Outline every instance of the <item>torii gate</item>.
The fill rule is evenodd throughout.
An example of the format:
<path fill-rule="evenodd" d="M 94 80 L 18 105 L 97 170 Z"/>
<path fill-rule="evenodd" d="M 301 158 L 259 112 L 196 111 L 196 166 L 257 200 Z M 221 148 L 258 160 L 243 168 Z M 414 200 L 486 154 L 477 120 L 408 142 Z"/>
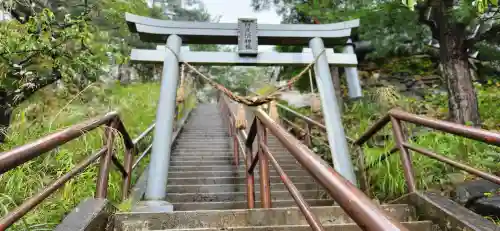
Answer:
<path fill-rule="evenodd" d="M 162 211 L 172 211 L 171 205 L 165 201 L 171 145 L 173 124 L 175 105 L 176 91 L 179 75 L 179 62 L 187 62 L 192 64 L 231 65 L 306 65 L 316 61 L 314 65 L 315 75 L 321 99 L 330 148 L 335 169 L 343 176 L 351 182 L 356 185 L 356 180 L 346 138 L 332 81 L 329 64 L 345 67 L 350 98 L 362 97 L 362 93 L 356 68 L 357 58 L 349 37 L 353 28 L 359 27 L 359 20 L 352 20 L 339 23 L 315 25 L 311 24 L 257 24 L 257 19 L 239 19 L 237 23 L 217 23 L 170 21 L 148 18 L 126 13 L 126 19 L 130 30 L 139 34 L 141 39 L 147 42 L 166 43 L 166 50 L 149 50 L 133 49 L 131 55 L 131 61 L 164 63 L 160 97 L 157 112 L 153 144 L 145 197 L 151 210 Z M 238 45 L 238 52 L 193 52 L 181 49 L 182 43 L 189 44 L 213 44 Z M 310 47 L 313 52 L 292 53 L 258 52 L 258 45 L 301 45 Z M 325 46 L 341 45 L 345 46 L 343 53 L 334 53 L 332 48 L 324 51 Z"/>

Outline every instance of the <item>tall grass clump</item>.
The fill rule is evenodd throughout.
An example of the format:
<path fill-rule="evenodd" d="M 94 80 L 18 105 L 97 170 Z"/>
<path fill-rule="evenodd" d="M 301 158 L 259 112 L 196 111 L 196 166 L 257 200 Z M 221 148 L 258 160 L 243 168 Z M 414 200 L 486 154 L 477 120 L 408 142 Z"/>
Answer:
<path fill-rule="evenodd" d="M 79 122 L 116 110 L 119 114 L 131 136 L 135 137 L 153 123 L 155 118 L 157 100 L 159 96 L 159 86 L 154 82 L 144 84 L 134 84 L 125 86 L 96 84 L 84 89 L 84 91 L 68 89 L 62 90 L 51 89 L 40 92 L 15 110 L 7 138 L 7 142 L 0 147 L 0 151 L 5 151 L 24 144 Z M 97 129 L 79 138 L 40 156 L 0 176 L 0 212 L 2 216 L 50 183 L 70 170 L 78 163 L 103 146 L 103 129 Z M 73 209 L 83 199 L 94 196 L 98 164 L 94 164 L 74 179 L 68 182 L 59 190 L 26 215 L 22 221 L 16 223 L 10 230 L 51 230 L 62 220 L 63 216 Z M 120 196 L 122 179 L 119 173 L 112 166 L 110 177 L 108 196 L 113 202 L 117 203 Z M 121 138 L 117 138 L 114 146 L 119 159 L 123 159 L 123 146 Z"/>
<path fill-rule="evenodd" d="M 345 111 L 344 120 L 346 131 L 351 137 L 356 138 L 362 134 L 390 109 L 397 107 L 410 112 L 441 119 L 446 119 L 448 113 L 447 108 L 447 94 L 434 94 L 426 96 L 424 100 L 416 100 L 412 98 L 402 96 L 389 89 L 378 89 L 367 93 L 366 99 L 352 103 Z M 402 123 L 407 134 L 414 138 L 408 142 L 433 151 L 449 158 L 485 171 L 494 173 L 500 171 L 500 148 L 485 144 L 480 142 L 406 123 Z M 393 199 L 406 193 L 406 186 L 399 154 L 397 153 L 386 159 L 380 158 L 391 149 L 394 145 L 391 127 L 389 124 L 371 140 L 371 145 L 364 145 L 365 163 L 373 166 L 368 172 L 371 188 L 377 198 L 384 200 Z M 437 190 L 446 193 L 453 188 L 454 184 L 468 180 L 475 177 L 448 165 L 411 151 L 411 153 L 415 176 L 419 189 Z M 492 130 L 498 130 L 500 125 L 500 111 L 497 107 L 493 107 L 500 99 L 500 95 L 495 86 L 478 86 L 477 87 L 480 104 L 480 111 L 483 121 L 483 127 Z"/>
<path fill-rule="evenodd" d="M 343 111 L 343 123 L 347 136 L 356 139 L 369 129 L 375 122 L 393 108 L 399 108 L 405 111 L 445 120 L 448 115 L 446 94 L 431 94 L 420 100 L 402 95 L 392 86 L 367 89 L 364 93 L 365 97 L 359 100 L 347 103 Z M 488 172 L 500 172 L 500 148 L 453 135 L 447 134 L 407 123 L 403 123 L 404 131 L 413 138 L 409 142 L 450 158 Z M 372 191 L 378 199 L 385 201 L 394 199 L 406 193 L 406 184 L 400 159 L 398 152 L 387 158 L 381 158 L 395 145 L 392 133 L 392 128 L 389 124 L 375 135 L 363 148 L 365 155 L 365 166 L 372 166 L 368 171 L 369 181 Z M 419 189 L 424 189 L 448 192 L 454 185 L 474 177 L 445 164 L 417 153 L 411 152 L 415 176 Z M 500 131 L 500 110 L 497 105 L 500 100 L 500 93 L 495 85 L 476 85 L 484 129 Z M 321 137 L 323 141 L 313 139 L 313 150 L 331 164 L 331 156 L 329 148 L 325 143 L 326 135 L 317 129 L 312 130 L 313 135 Z M 281 115 L 301 125 L 301 121 L 285 111 L 280 111 Z M 309 108 L 297 108 L 287 105 L 302 114 L 312 116 Z M 355 153 L 352 149 L 350 153 Z"/>

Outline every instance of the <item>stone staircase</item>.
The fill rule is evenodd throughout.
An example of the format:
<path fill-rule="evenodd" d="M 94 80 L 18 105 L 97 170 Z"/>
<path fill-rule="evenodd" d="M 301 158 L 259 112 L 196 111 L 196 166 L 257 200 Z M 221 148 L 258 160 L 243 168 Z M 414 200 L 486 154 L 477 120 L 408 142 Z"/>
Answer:
<path fill-rule="evenodd" d="M 172 152 L 169 173 L 167 191 L 167 200 L 174 205 L 174 213 L 117 213 L 114 218 L 114 230 L 119 231 L 152 230 L 242 230 L 291 230 L 295 231 L 310 230 L 309 225 L 273 167 L 269 165 L 272 203 L 272 209 L 260 209 L 260 201 L 259 172 L 257 167 L 255 174 L 255 205 L 257 209 L 248 210 L 246 199 L 245 168 L 241 154 L 240 166 L 234 166 L 232 151 L 232 143 L 219 111 L 215 104 L 204 104 L 197 107 L 180 135 Z M 269 136 L 268 145 L 273 154 L 312 208 L 314 212 L 327 230 L 336 231 L 348 231 L 361 230 L 344 212 L 339 206 L 334 206 L 334 203 L 313 179 L 278 142 L 274 137 Z M 413 207 L 403 204 L 381 205 L 392 217 L 403 222 L 410 230 L 431 231 L 432 223 L 428 221 L 415 221 L 416 214 Z"/>

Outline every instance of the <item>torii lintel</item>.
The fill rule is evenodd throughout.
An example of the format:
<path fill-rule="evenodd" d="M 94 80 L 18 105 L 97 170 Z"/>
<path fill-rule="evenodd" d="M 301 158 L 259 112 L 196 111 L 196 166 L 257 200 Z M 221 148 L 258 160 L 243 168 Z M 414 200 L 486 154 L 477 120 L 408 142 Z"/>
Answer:
<path fill-rule="evenodd" d="M 253 19 L 240 19 L 240 23 L 223 23 L 193 22 L 162 20 L 145 17 L 132 14 L 126 13 L 125 17 L 130 30 L 140 35 L 141 40 L 148 42 L 164 43 L 169 35 L 175 34 L 181 37 L 184 44 L 217 44 L 230 45 L 238 44 L 239 33 L 243 23 L 255 20 Z M 358 19 L 338 23 L 326 24 L 258 24 L 254 34 L 258 39 L 258 45 L 307 45 L 312 38 L 321 36 L 326 46 L 340 45 L 345 44 L 346 38 L 350 36 L 353 29 L 359 27 L 360 21 Z"/>

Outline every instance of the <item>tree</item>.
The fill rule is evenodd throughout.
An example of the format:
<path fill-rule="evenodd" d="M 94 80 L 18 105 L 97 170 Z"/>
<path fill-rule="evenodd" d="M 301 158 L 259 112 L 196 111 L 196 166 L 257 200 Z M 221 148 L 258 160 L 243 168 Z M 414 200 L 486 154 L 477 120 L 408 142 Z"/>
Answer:
<path fill-rule="evenodd" d="M 475 1 L 478 7 L 474 6 L 473 1 L 467 0 L 458 1 L 458 5 L 452 0 L 431 1 L 427 0 L 418 3 L 415 8 L 418 12 L 420 22 L 428 26 L 432 33 L 432 38 L 439 42 L 439 52 L 441 68 L 441 72 L 447 83 L 448 95 L 448 102 L 451 120 L 460 123 L 470 122 L 475 125 L 480 125 L 480 118 L 477 98 L 473 84 L 470 70 L 469 55 L 469 50 L 475 49 L 477 44 L 482 41 L 498 44 L 500 40 L 498 37 L 500 34 L 500 21 L 497 14 L 500 10 L 492 6 L 498 4 L 497 0 L 489 2 L 481 0 Z M 480 6 L 486 3 L 489 3 L 487 12 Z"/>
<path fill-rule="evenodd" d="M 469 0 L 456 1 L 452 0 L 426 0 L 402 2 L 398 0 L 377 1 L 373 0 L 351 1 L 336 0 L 332 1 L 306 1 L 278 0 L 273 2 L 281 13 L 285 21 L 291 21 L 290 17 L 295 18 L 299 15 L 303 19 L 302 23 L 309 23 L 312 18 L 319 18 L 323 23 L 344 20 L 354 17 L 361 18 L 360 38 L 372 41 L 379 51 L 383 51 L 381 55 L 408 53 L 412 54 L 433 51 L 425 45 L 433 41 L 439 45 L 438 59 L 441 66 L 441 74 L 445 78 L 449 95 L 448 105 L 451 119 L 456 122 L 464 124 L 469 122 L 475 125 L 480 125 L 480 119 L 477 99 L 473 84 L 469 56 L 471 52 L 484 45 L 498 47 L 500 28 L 497 1 L 479 0 L 475 1 Z M 258 10 L 272 3 L 268 0 L 253 0 L 253 6 Z M 410 23 L 413 20 L 421 23 Z"/>
<path fill-rule="evenodd" d="M 0 142 L 4 142 L 5 136 L 13 109 L 31 96 L 37 91 L 51 84 L 61 80 L 70 83 L 78 83 L 82 84 L 96 80 L 103 72 L 102 66 L 108 64 L 111 58 L 125 63 L 129 50 L 125 38 L 130 36 L 123 17 L 125 12 L 144 14 L 149 11 L 145 3 L 141 0 L 136 0 L 125 2 L 106 0 L 98 0 L 42 1 L 20 0 L 18 1 L 3 1 L 0 5 L 0 9 L 9 13 L 15 20 L 0 22 Z"/>

